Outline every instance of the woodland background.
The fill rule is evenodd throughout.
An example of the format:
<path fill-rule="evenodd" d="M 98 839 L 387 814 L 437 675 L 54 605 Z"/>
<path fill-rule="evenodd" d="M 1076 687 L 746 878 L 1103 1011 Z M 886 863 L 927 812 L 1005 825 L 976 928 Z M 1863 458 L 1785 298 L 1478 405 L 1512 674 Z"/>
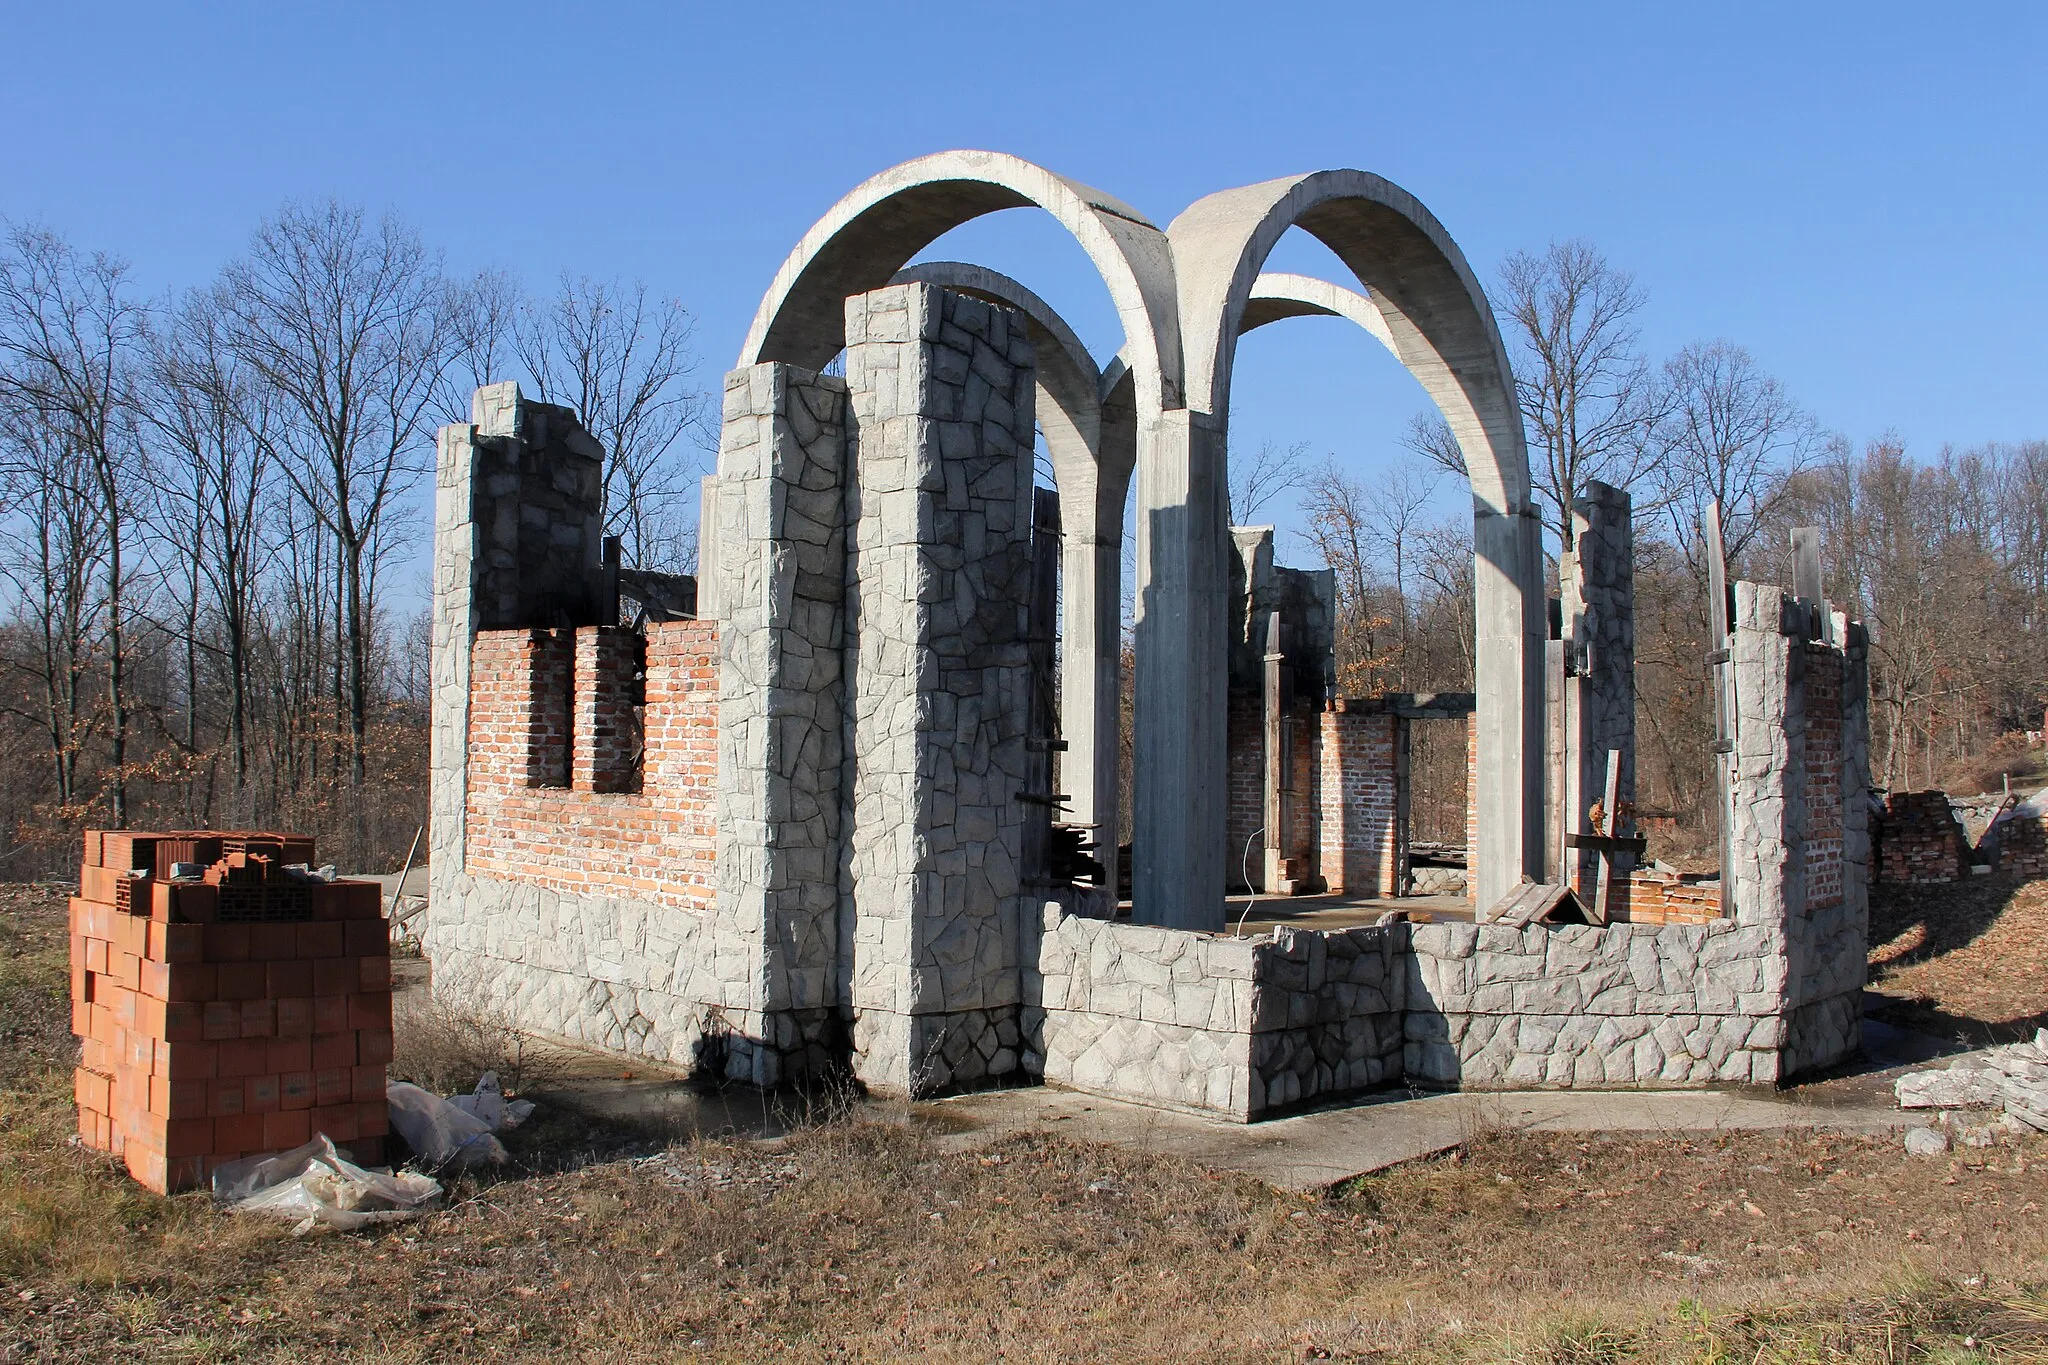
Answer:
<path fill-rule="evenodd" d="M 12 225 L 0 246 L 0 879 L 62 872 L 85 825 L 291 827 L 317 836 L 324 856 L 356 871 L 394 869 L 426 814 L 428 620 L 417 582 L 437 425 L 464 419 L 476 384 L 515 377 L 531 396 L 571 406 L 604 446 L 607 523 L 631 565 L 674 572 L 693 568 L 695 488 L 717 434 L 685 307 L 636 283 L 567 275 L 537 296 L 502 274 L 457 275 L 405 224 L 332 202 L 286 206 L 214 280 L 173 297 L 143 297 L 118 257 L 80 249 L 45 227 Z M 1870 624 L 1874 782 L 1888 788 L 1982 789 L 2035 764 L 2044 698 L 2043 605 L 2048 599 L 2048 441 L 1909 452 L 1890 437 L 1855 445 L 1828 430 L 1734 340 L 1701 340 L 1660 361 L 1640 350 L 1641 287 L 1587 241 L 1512 255 L 1488 284 L 1514 363 L 1550 550 L 1569 546 L 1572 494 L 1596 477 L 1631 491 L 1637 520 L 1638 809 L 1669 820 L 1662 838 L 1677 853 L 1714 839 L 1701 513 L 1720 502 L 1735 573 L 1782 582 L 1790 527 L 1821 527 L 1829 596 Z M 1431 516 L 1433 493 L 1463 467 L 1442 421 L 1421 416 L 1370 479 L 1301 445 L 1263 444 L 1232 460 L 1232 523 L 1252 524 L 1283 498 L 1298 503 L 1303 532 L 1282 542 L 1283 561 L 1326 563 L 1338 581 L 1340 687 L 1348 694 L 1471 689 L 1470 518 Z M 1417 726 L 1417 838 L 1463 842 L 1463 730 Z"/>

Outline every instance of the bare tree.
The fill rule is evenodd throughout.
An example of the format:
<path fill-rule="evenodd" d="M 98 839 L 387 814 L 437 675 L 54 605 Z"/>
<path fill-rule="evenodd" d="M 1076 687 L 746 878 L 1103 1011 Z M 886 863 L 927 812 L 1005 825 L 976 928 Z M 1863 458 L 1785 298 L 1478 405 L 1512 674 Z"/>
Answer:
<path fill-rule="evenodd" d="M 79 484 L 89 493 L 102 549 L 111 819 L 117 828 L 128 820 L 128 745 L 130 734 L 127 535 L 132 481 L 145 464 L 134 409 L 135 372 L 148 321 L 144 307 L 130 295 L 125 263 L 105 254 L 81 255 L 50 231 L 19 226 L 10 231 L 0 261 L 0 399 L 42 430 L 38 442 L 47 453 L 56 448 L 77 464 Z"/>
<path fill-rule="evenodd" d="M 1634 485 L 1644 463 L 1644 440 L 1656 416 L 1651 370 L 1637 348 L 1636 316 L 1645 300 L 1631 275 L 1613 266 L 1590 242 L 1577 239 L 1552 244 L 1540 255 L 1518 251 L 1503 264 L 1501 303 L 1522 353 L 1516 366 L 1518 399 L 1532 439 L 1532 482 L 1535 494 L 1547 505 L 1550 529 L 1567 550 L 1573 543 L 1571 504 L 1588 480 L 1598 479 L 1626 489 Z"/>
<path fill-rule="evenodd" d="M 206 746 L 200 731 L 198 699 L 202 656 L 217 656 L 227 689 L 225 728 L 238 813 L 245 813 L 250 766 L 251 634 L 265 552 L 258 518 L 269 489 L 266 456 L 271 440 L 270 393 L 235 349 L 224 302 L 218 291 L 194 291 L 178 306 L 154 345 L 146 410 L 164 451 L 155 480 L 159 515 L 154 518 L 159 541 L 175 550 L 164 570 L 186 579 L 182 630 L 186 675 L 185 750 L 195 756 Z"/>
<path fill-rule="evenodd" d="M 1232 462 L 1228 489 L 1230 525 L 1247 526 L 1279 493 L 1304 487 L 1311 478 L 1306 462 L 1307 442 L 1298 442 L 1284 449 L 1267 439 L 1247 458 Z"/>
<path fill-rule="evenodd" d="M 1449 424 L 1438 411 L 1431 409 L 1416 414 L 1410 419 L 1402 440 L 1404 447 L 1423 459 L 1427 464 L 1462 479 L 1470 478 L 1462 449 Z"/>
<path fill-rule="evenodd" d="M 1690 344 L 1664 365 L 1663 394 L 1651 439 L 1659 495 L 1665 506 L 1674 539 L 1691 563 L 1700 567 L 1699 528 L 1709 503 L 1719 502 L 1727 551 L 1732 561 L 1743 554 L 1764 524 L 1766 514 L 1787 489 L 1789 478 L 1810 465 L 1824 440 L 1817 424 L 1791 397 L 1780 381 L 1762 372 L 1745 349 L 1725 340 Z"/>
<path fill-rule="evenodd" d="M 687 385 L 696 363 L 689 348 L 692 318 L 677 300 L 651 298 L 645 284 L 596 281 L 564 274 L 553 298 L 521 309 L 515 327 L 516 352 L 544 401 L 568 405 L 607 452 L 604 488 L 606 531 L 621 536 L 630 561 L 646 569 L 679 570 L 694 565 L 694 539 L 688 527 L 695 502 L 699 462 L 683 443 L 686 435 L 701 427 L 707 411 L 707 398 Z"/>
<path fill-rule="evenodd" d="M 336 662 L 336 685 L 345 719 L 350 782 L 359 787 L 365 778 L 365 741 L 370 703 L 376 551 L 391 544 L 383 523 L 420 478 L 428 430 L 447 372 L 460 354 L 461 337 L 453 322 L 455 292 L 413 231 L 389 218 L 370 225 L 360 209 L 331 200 L 314 206 L 290 206 L 257 230 L 248 256 L 230 266 L 222 277 L 237 349 L 274 393 L 274 422 L 267 444 L 275 447 L 277 464 L 333 543 L 337 574 L 333 589 L 343 648 Z"/>

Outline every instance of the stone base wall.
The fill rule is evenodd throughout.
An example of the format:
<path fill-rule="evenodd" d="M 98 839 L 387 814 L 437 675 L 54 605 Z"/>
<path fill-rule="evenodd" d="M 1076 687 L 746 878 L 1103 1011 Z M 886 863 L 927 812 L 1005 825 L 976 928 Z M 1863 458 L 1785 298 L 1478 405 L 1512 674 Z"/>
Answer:
<path fill-rule="evenodd" d="M 1315 1099 L 1350 1094 L 1402 1079 L 1404 1072 L 1404 1015 L 1408 984 L 1406 925 L 1323 932 L 1282 931 L 1254 943 L 1254 1003 L 1251 1059 L 1253 1115 Z"/>

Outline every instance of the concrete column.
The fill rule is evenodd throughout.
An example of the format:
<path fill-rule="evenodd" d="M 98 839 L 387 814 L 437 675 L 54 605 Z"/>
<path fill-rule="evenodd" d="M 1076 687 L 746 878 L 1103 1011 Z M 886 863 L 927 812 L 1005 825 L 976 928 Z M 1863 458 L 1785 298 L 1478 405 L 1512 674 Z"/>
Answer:
<path fill-rule="evenodd" d="M 1128 478 L 1109 480 L 1090 489 L 1071 491 L 1062 481 L 1061 634 L 1061 728 L 1067 747 L 1061 760 L 1062 788 L 1071 797 L 1071 823 L 1096 826 L 1097 856 L 1106 871 L 1105 885 L 1113 892 L 1117 884 L 1120 831 L 1121 629 L 1122 611 L 1121 586 L 1124 497 Z"/>
<path fill-rule="evenodd" d="M 853 713 L 851 803 L 842 888 L 855 939 L 851 991 L 855 1071 L 871 1088 L 918 1094 L 1014 1072 L 1020 1067 L 1020 900 L 1030 680 L 1028 625 L 1034 388 L 1031 345 L 1017 314 L 922 283 L 889 286 L 847 300 L 847 372 L 852 401 L 856 474 L 848 672 Z"/>
<path fill-rule="evenodd" d="M 1620 753 L 1619 804 L 1632 811 L 1635 798 L 1635 720 L 1632 505 L 1627 492 L 1593 480 L 1573 505 L 1574 545 L 1561 566 L 1560 583 L 1567 657 L 1565 704 L 1564 821 L 1566 830 L 1588 832 L 1588 812 L 1593 803 L 1604 801 L 1607 754 Z M 1575 884 L 1588 895 L 1595 883 L 1600 854 L 1592 850 L 1570 850 L 1567 859 Z M 1633 865 L 1632 855 L 1619 855 L 1614 867 L 1618 873 Z"/>
<path fill-rule="evenodd" d="M 1225 494 L 1224 425 L 1222 419 L 1181 409 L 1148 420 L 1139 433 L 1133 854 L 1134 919 L 1141 923 L 1218 933 L 1224 928 L 1227 659 L 1230 549 Z"/>
<path fill-rule="evenodd" d="M 1740 925 L 1777 927 L 1805 910 L 1804 783 L 1805 720 L 1802 701 L 1806 649 L 1792 601 L 1777 587 L 1738 581 L 1732 652 L 1737 706 L 1733 771 L 1732 885 L 1724 888 L 1724 899 Z"/>
<path fill-rule="evenodd" d="M 707 488 L 720 627 L 716 899 L 692 993 L 712 1014 L 705 1031 L 720 1042 L 726 1075 L 764 1085 L 824 1064 L 830 1052 L 838 978 L 837 888 L 840 838 L 845 570 L 846 387 L 843 381 L 774 362 L 734 371 L 726 377 L 717 480 Z"/>
<path fill-rule="evenodd" d="M 1542 665 L 1546 632 L 1539 522 L 1533 513 L 1504 515 L 1475 502 L 1475 710 L 1474 834 L 1468 855 L 1478 917 L 1483 920 L 1522 879 L 1544 880 L 1544 695 Z"/>

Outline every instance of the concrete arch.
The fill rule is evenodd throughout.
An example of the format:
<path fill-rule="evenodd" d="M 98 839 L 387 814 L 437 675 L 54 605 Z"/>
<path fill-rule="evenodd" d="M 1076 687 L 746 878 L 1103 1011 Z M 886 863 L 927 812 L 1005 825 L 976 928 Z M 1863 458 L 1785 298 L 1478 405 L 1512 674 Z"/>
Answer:
<path fill-rule="evenodd" d="M 1381 177 L 1356 170 L 1333 170 L 1270 181 L 1213 194 L 1191 205 L 1167 228 L 1175 259 L 1189 411 L 1209 415 L 1208 437 L 1183 447 L 1190 467 L 1140 479 L 1141 518 L 1156 517 L 1197 542 L 1222 538 L 1214 514 L 1188 491 L 1201 489 L 1211 504 L 1224 478 L 1224 435 L 1236 341 L 1251 315 L 1274 311 L 1253 301 L 1263 264 L 1285 231 L 1298 225 L 1332 249 L 1361 282 L 1398 357 L 1442 411 L 1464 451 L 1474 493 L 1479 750 L 1479 847 L 1474 854 L 1482 915 L 1523 876 L 1542 877 L 1544 588 L 1538 522 L 1530 497 L 1527 458 L 1511 370 L 1483 291 L 1449 234 L 1413 196 Z M 1157 567 L 1141 546 L 1141 572 L 1188 579 L 1224 552 L 1220 543 L 1208 551 L 1171 548 Z M 1180 737 L 1172 721 L 1152 735 L 1141 712 L 1137 736 L 1139 770 Z M 1219 766 L 1204 746 L 1195 759 L 1203 767 Z M 1209 660 L 1190 655 L 1191 671 L 1204 672 Z"/>
<path fill-rule="evenodd" d="M 1181 356 L 1172 255 L 1164 233 L 1128 205 L 1021 158 L 987 151 L 947 151 L 903 162 L 862 183 L 832 206 L 810 229 L 782 264 L 757 310 L 738 361 L 741 366 L 773 360 L 819 369 L 844 345 L 844 299 L 885 285 L 915 254 L 944 233 L 989 212 L 1036 205 L 1057 220 L 1085 250 L 1108 289 L 1123 324 L 1140 403 L 1151 411 L 1181 404 Z"/>

